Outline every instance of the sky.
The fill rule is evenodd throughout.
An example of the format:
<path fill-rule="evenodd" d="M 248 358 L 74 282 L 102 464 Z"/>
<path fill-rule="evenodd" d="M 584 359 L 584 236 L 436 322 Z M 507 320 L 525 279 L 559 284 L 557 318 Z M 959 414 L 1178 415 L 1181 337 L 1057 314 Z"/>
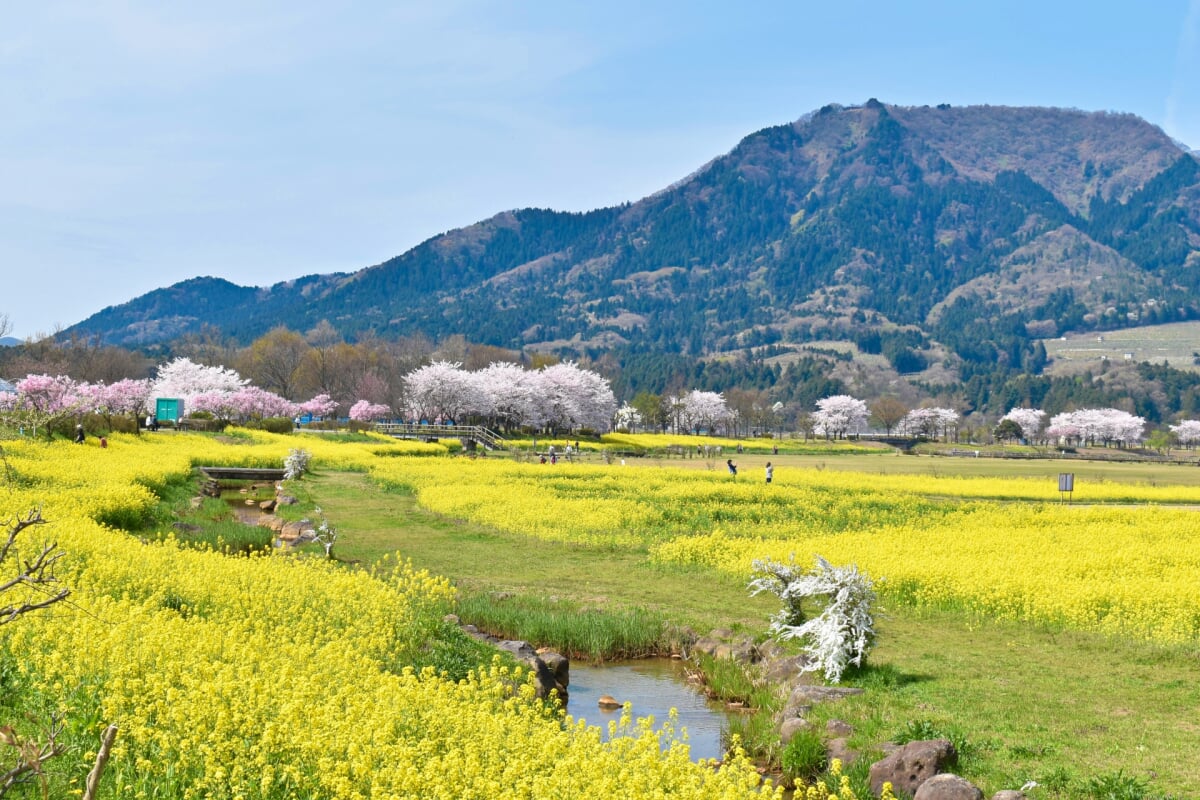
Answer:
<path fill-rule="evenodd" d="M 143 0 L 43 0 L 6 4 L 0 29 L 0 311 L 18 338 L 47 334 L 148 292 L 196 276 L 218 276 L 244 286 L 264 286 L 309 274 L 353 271 L 387 260 L 433 236 L 509 209 L 529 207 L 582 211 L 639 199 L 679 180 L 758 129 L 791 121 L 828 103 L 1036 105 L 1135 113 L 1190 147 L 1200 148 L 1200 0 L 1131 1 L 767 0 L 740 3 L 687 0 L 358 2 L 318 1 L 166 3 Z"/>

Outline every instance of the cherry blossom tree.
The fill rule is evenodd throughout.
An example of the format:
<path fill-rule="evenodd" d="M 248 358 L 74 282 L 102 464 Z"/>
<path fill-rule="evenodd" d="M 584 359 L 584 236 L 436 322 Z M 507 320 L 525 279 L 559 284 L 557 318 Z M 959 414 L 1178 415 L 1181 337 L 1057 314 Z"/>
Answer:
<path fill-rule="evenodd" d="M 192 405 L 191 401 L 197 395 L 214 392 L 237 392 L 247 385 L 250 381 L 242 379 L 236 371 L 222 367 L 211 367 L 197 364 L 186 358 L 179 358 L 159 367 L 150 394 L 151 402 L 160 398 L 179 398 L 185 400 L 185 408 Z"/>
<path fill-rule="evenodd" d="M 11 428 L 28 428 L 33 434 L 42 429 L 48 438 L 52 437 L 53 427 L 61 421 L 79 413 L 87 404 L 87 396 L 81 396 L 78 383 L 66 376 L 43 375 L 29 375 L 15 384 L 16 393 L 4 392 L 4 403 L 0 407 L 0 425 Z"/>
<path fill-rule="evenodd" d="M 492 414 L 502 428 L 510 429 L 514 426 L 528 425 L 539 428 L 545 422 L 541 417 L 542 408 L 538 398 L 539 382 L 536 375 L 511 362 L 495 362 L 477 373 L 480 387 L 488 394 Z"/>
<path fill-rule="evenodd" d="M 1169 426 L 1171 431 L 1175 436 L 1179 443 L 1190 449 L 1194 447 L 1197 442 L 1200 442 L 1200 421 L 1192 420 L 1184 420 L 1178 424 Z"/>
<path fill-rule="evenodd" d="M 618 409 L 614 416 L 614 423 L 617 428 L 633 432 L 641 425 L 642 419 L 641 415 L 635 407 L 626 403 Z"/>
<path fill-rule="evenodd" d="M 957 425 L 959 414 L 952 409 L 936 407 L 914 409 L 907 413 L 900 423 L 899 427 L 902 432 L 914 436 L 922 436 L 933 439 L 940 438 L 949 438 L 949 432 Z"/>
<path fill-rule="evenodd" d="M 1126 447 L 1141 442 L 1145 429 L 1145 419 L 1120 410 L 1110 409 L 1083 409 L 1059 414 L 1052 418 L 1046 430 L 1046 437 L 1074 444 L 1091 445 L 1099 442 L 1107 446 L 1114 442 Z"/>
<path fill-rule="evenodd" d="M 1022 432 L 1022 438 L 1028 441 L 1034 441 L 1038 438 L 1045 420 L 1046 412 L 1039 409 L 1021 408 L 1012 408 L 1000 421 L 1011 420 L 1019 426 Z"/>
<path fill-rule="evenodd" d="M 731 423 L 734 419 L 734 414 L 728 406 L 723 394 L 707 391 L 693 390 L 682 398 L 683 406 L 681 419 L 688 428 L 697 431 L 704 429 L 711 433 L 720 425 Z"/>
<path fill-rule="evenodd" d="M 340 405 L 327 394 L 319 394 L 309 400 L 299 405 L 299 412 L 322 418 L 331 416 L 338 407 Z"/>
<path fill-rule="evenodd" d="M 366 400 L 359 400 L 349 410 L 349 419 L 356 422 L 373 422 L 389 416 L 391 411 L 387 405 L 372 403 Z"/>
<path fill-rule="evenodd" d="M 847 395 L 837 395 L 824 398 L 817 402 L 817 410 L 811 414 L 815 432 L 828 438 L 843 438 L 848 435 L 861 432 L 865 427 L 868 416 L 868 410 L 865 402 Z"/>
<path fill-rule="evenodd" d="M 610 428 L 617 404 L 608 381 L 596 373 L 581 368 L 572 362 L 563 362 L 543 368 L 536 373 L 545 424 L 552 429 L 564 429 L 587 428 L 604 432 Z"/>
<path fill-rule="evenodd" d="M 479 378 L 474 374 L 461 369 L 460 364 L 443 361 L 436 361 L 411 372 L 405 378 L 407 411 L 414 419 L 432 422 L 444 422 L 458 419 L 469 414 L 487 415 L 491 411 L 489 394 L 482 388 Z"/>

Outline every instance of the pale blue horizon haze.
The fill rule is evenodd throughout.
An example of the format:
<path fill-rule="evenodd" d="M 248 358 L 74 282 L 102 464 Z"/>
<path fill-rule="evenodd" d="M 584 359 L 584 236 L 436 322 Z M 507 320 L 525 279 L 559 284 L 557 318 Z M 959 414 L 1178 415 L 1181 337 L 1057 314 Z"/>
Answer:
<path fill-rule="evenodd" d="M 437 234 L 518 207 L 582 211 L 640 199 L 682 178 L 759 128 L 789 122 L 828 103 L 859 103 L 1050 106 L 1136 113 L 1189 147 L 1200 148 L 1200 0 L 1133 2 L 754 2 L 485 3 L 331 2 L 160 4 L 140 0 L 50 1 L 7 5 L 0 36 L 0 314 L 8 314 L 18 338 L 43 334 L 186 278 L 212 274 L 247 286 L 263 286 L 309 274 L 354 271 L 386 260 Z"/>

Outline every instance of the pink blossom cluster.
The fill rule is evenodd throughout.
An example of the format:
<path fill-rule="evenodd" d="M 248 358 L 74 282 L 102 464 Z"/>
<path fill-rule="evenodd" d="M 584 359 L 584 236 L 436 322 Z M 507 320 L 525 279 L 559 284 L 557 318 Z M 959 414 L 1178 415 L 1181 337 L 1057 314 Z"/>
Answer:
<path fill-rule="evenodd" d="M 389 416 L 391 412 L 390 408 L 386 405 L 373 403 L 366 400 L 360 400 L 353 405 L 349 412 L 349 419 L 356 422 L 371 422 L 380 420 Z"/>
<path fill-rule="evenodd" d="M 217 419 L 238 422 L 269 417 L 294 417 L 298 411 L 299 405 L 271 392 L 252 386 L 245 386 L 235 391 L 222 391 L 216 390 L 205 392 L 192 396 L 187 407 L 189 411 L 202 411 L 210 413 Z"/>
<path fill-rule="evenodd" d="M 1098 443 L 1131 445 L 1141 441 L 1145 427 L 1145 419 L 1117 409 L 1085 409 L 1058 414 L 1051 419 L 1045 433 L 1047 437 L 1073 444 L 1089 445 Z"/>

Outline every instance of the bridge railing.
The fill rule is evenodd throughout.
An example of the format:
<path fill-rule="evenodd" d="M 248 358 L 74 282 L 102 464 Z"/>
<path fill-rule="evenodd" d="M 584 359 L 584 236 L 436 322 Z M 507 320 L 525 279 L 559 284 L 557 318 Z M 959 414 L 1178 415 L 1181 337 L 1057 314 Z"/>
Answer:
<path fill-rule="evenodd" d="M 483 426 L 449 425 L 435 425 L 411 423 L 376 423 L 374 427 L 377 432 L 400 438 L 425 438 L 429 439 L 448 438 L 473 439 L 489 449 L 503 450 L 506 442 L 502 436 Z"/>

